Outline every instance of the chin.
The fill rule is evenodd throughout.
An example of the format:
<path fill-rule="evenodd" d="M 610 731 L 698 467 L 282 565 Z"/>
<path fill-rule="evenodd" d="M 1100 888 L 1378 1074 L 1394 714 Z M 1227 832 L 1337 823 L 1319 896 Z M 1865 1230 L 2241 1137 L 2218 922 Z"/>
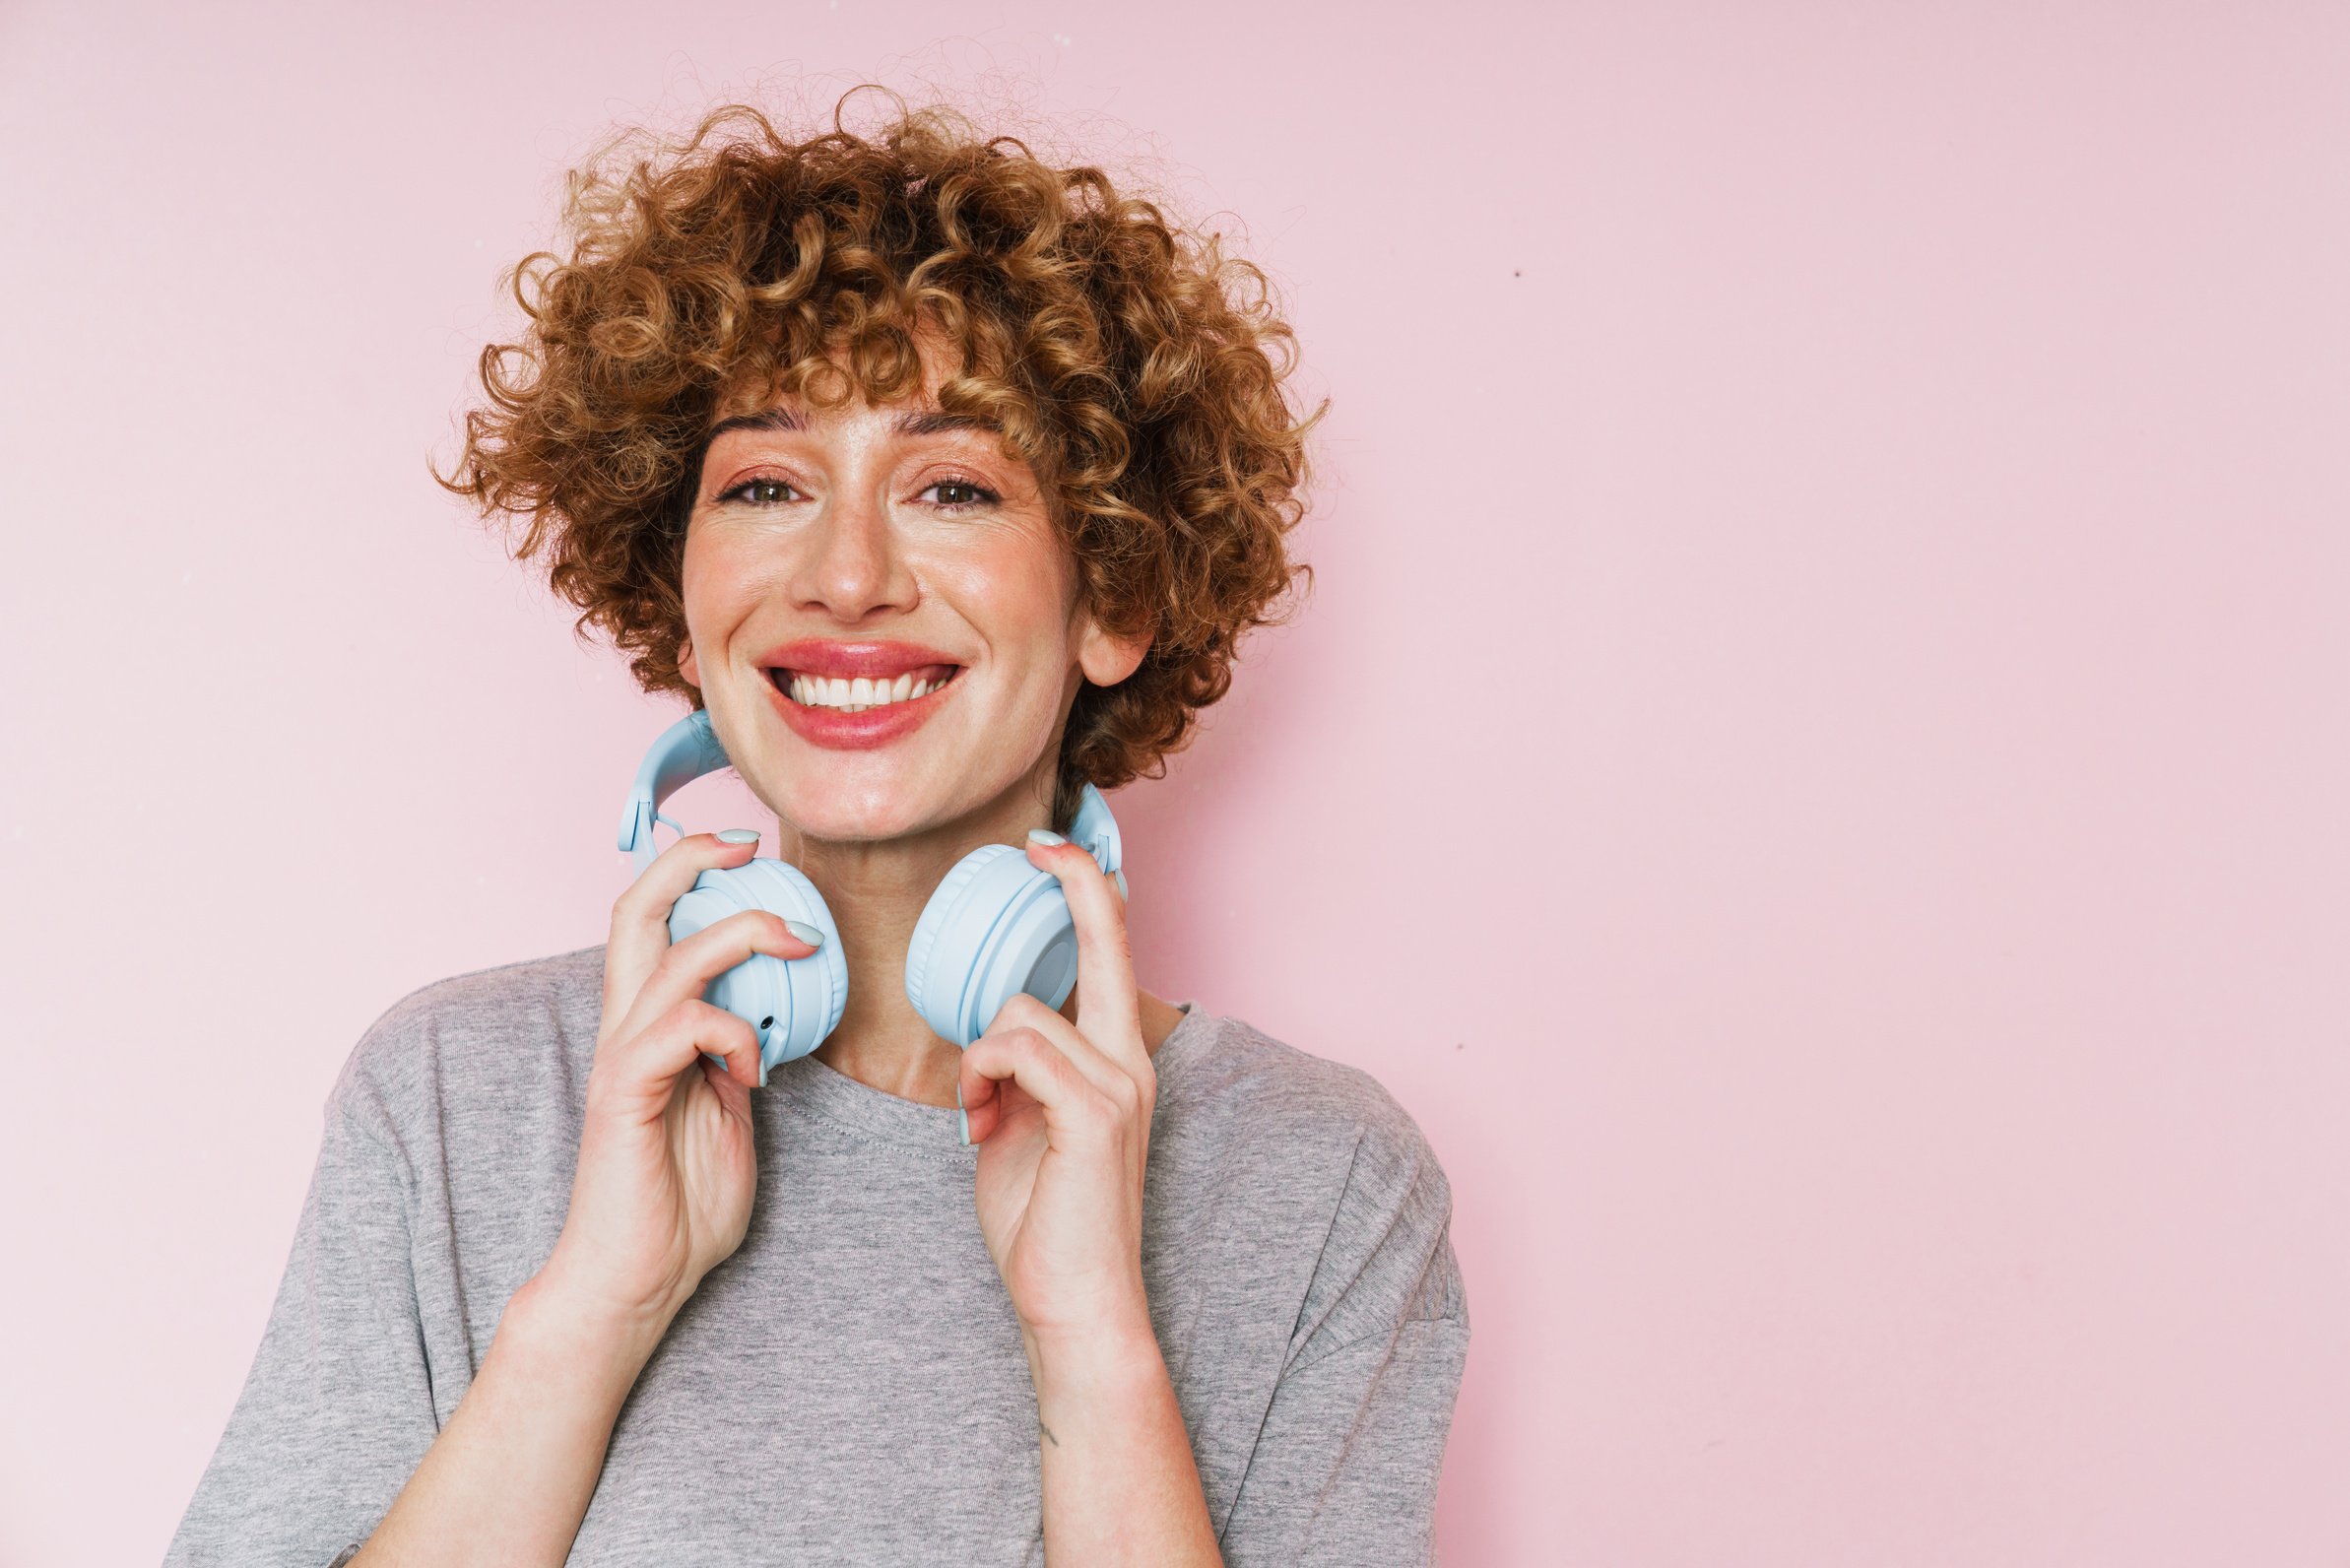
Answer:
<path fill-rule="evenodd" d="M 824 841 L 873 842 L 907 837 L 946 826 L 982 810 L 1008 786 L 973 788 L 971 778 L 930 779 L 903 776 L 896 770 L 841 766 L 835 761 L 829 770 L 833 775 L 818 783 L 802 774 L 800 787 L 777 796 L 777 816 L 808 837 Z"/>
<path fill-rule="evenodd" d="M 965 701 L 874 744 L 843 744 L 838 731 L 817 731 L 790 716 L 759 714 L 753 721 L 772 760 L 768 770 L 786 782 L 776 792 L 758 792 L 784 821 L 812 839 L 878 842 L 941 828 L 988 808 L 1034 773 L 1055 733 L 1057 713 L 1022 714 L 983 711 L 987 703 L 969 704 L 983 692 L 970 688 L 954 694 Z M 1024 745 L 1005 746 L 1006 736 L 1032 733 Z"/>

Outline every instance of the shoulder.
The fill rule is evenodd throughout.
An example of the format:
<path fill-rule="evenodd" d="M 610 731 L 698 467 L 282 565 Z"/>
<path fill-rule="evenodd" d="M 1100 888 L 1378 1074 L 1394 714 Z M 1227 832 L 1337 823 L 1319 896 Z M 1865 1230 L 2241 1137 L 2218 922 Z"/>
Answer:
<path fill-rule="evenodd" d="M 1171 1036 L 1158 1077 L 1160 1100 L 1152 1137 L 1175 1141 L 1191 1165 L 1211 1166 L 1220 1182 L 1244 1184 L 1269 1210 L 1305 1209 L 1293 1218 L 1319 1227 L 1320 1255 L 1299 1326 L 1301 1339 L 1331 1342 L 1411 1318 L 1466 1318 L 1466 1305 L 1448 1238 L 1453 1197 L 1443 1166 L 1418 1124 L 1383 1083 L 1365 1070 L 1301 1049 L 1235 1017 L 1200 1012 Z"/>
<path fill-rule="evenodd" d="M 354 1044 L 327 1099 L 328 1118 L 394 1145 L 436 1135 L 452 1115 L 493 1120 L 584 1084 L 601 1012 L 603 945 L 511 962 L 433 980 L 401 996 L 381 1013 Z"/>
<path fill-rule="evenodd" d="M 1441 1167 L 1419 1126 L 1383 1083 L 1365 1070 L 1295 1047 L 1235 1016 L 1213 1013 L 1197 1005 L 1162 1051 L 1158 1078 L 1160 1096 L 1183 1122 L 1208 1122 L 1235 1139 L 1273 1147 L 1342 1143 L 1368 1156 L 1376 1170 L 1362 1173 L 1367 1180 L 1382 1171 L 1450 1192 Z"/>

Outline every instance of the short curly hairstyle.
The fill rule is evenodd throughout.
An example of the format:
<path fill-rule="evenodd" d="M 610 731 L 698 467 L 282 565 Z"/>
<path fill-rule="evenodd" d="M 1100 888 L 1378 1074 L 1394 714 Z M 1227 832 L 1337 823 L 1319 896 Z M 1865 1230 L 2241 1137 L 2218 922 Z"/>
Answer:
<path fill-rule="evenodd" d="M 939 406 L 995 421 L 1008 453 L 1030 464 L 1077 562 L 1079 591 L 1096 621 L 1115 635 L 1152 634 L 1141 667 L 1115 686 L 1082 686 L 1062 738 L 1053 815 L 1069 821 L 1080 788 L 1164 776 L 1166 755 L 1188 743 L 1197 712 L 1226 694 L 1239 637 L 1288 617 L 1297 578 L 1312 579 L 1287 538 L 1305 511 L 1306 435 L 1328 405 L 1301 417 L 1288 394 L 1296 344 L 1263 270 L 1088 164 L 1053 167 L 1014 136 L 982 137 L 955 108 L 905 104 L 874 135 L 850 133 L 842 112 L 860 87 L 834 102 L 830 131 L 792 141 L 758 107 L 734 102 L 707 112 L 689 137 L 615 163 L 648 132 L 620 131 L 569 173 L 562 217 L 573 254 L 535 251 L 500 276 L 529 319 L 519 342 L 486 346 L 478 363 L 487 404 L 468 410 L 455 477 L 433 477 L 483 511 L 528 519 L 515 558 L 545 554 L 549 585 L 623 650 L 642 688 L 702 698 L 679 671 L 685 528 L 712 424 L 751 388 L 834 408 L 857 394 L 879 405 L 922 390 L 921 338 L 945 350 Z"/>

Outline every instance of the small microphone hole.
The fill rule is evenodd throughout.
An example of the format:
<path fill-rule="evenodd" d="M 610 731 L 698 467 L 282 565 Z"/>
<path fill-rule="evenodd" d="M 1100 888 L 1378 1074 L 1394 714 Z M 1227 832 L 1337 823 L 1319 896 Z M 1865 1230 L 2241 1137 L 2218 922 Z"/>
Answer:
<path fill-rule="evenodd" d="M 759 1027 L 763 1030 L 772 1026 L 774 1020 L 772 1014 L 761 1019 Z"/>

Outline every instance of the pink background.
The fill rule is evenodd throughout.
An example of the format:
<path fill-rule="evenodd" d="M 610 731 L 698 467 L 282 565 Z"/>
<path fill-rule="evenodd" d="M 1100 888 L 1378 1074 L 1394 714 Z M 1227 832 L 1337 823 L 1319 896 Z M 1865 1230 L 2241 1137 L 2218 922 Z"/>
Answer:
<path fill-rule="evenodd" d="M 1421 1121 L 1451 1175 L 1475 1334 L 1441 1494 L 1441 1545 L 1459 1564 L 2129 1565 L 2350 1563 L 2350 14 L 2337 4 L 1375 6 L 818 4 L 101 7 L 23 0 L 0 11 L 0 470 L 5 484 L 5 1013 L 0 1560 L 67 1566 L 158 1558 L 229 1411 L 281 1272 L 332 1077 L 364 1026 L 435 977 L 599 942 L 626 866 L 610 843 L 627 772 L 672 708 L 649 701 L 426 476 L 502 306 L 494 272 L 546 238 L 562 168 L 605 127 L 816 74 L 815 98 L 867 72 L 1011 96 L 1128 166 L 1145 156 L 1194 211 L 1230 210 L 1288 293 L 1328 421 L 1308 610 L 1251 647 L 1236 691 L 1168 779 L 1124 794 L 1142 980 L 1375 1073 Z M 709 783 L 680 801 L 698 826 L 757 823 L 746 797 Z"/>

